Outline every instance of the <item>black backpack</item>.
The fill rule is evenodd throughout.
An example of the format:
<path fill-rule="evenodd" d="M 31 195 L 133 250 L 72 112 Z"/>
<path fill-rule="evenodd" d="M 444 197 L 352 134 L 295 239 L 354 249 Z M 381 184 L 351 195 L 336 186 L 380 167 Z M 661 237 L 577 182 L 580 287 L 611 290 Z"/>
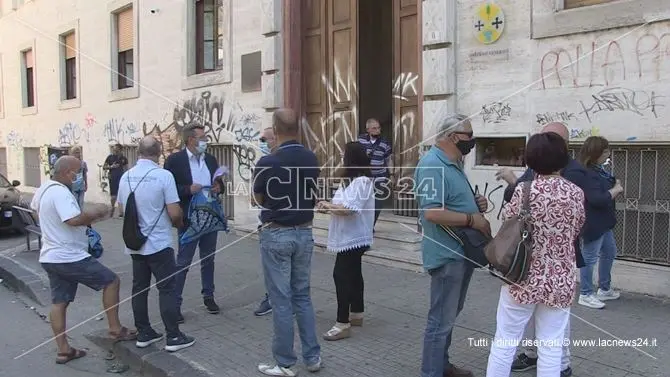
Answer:
<path fill-rule="evenodd" d="M 155 169 L 152 169 L 144 175 L 133 191 L 130 185 L 130 176 L 128 173 L 128 183 L 131 191 L 126 201 L 124 212 L 123 230 L 122 232 L 124 243 L 128 249 L 136 251 L 140 250 L 147 240 L 148 236 L 142 233 L 139 224 L 139 218 L 137 206 L 135 198 L 135 192 L 146 176 Z M 160 219 L 165 208 L 165 205 L 151 228 L 149 234 L 152 232 Z"/>

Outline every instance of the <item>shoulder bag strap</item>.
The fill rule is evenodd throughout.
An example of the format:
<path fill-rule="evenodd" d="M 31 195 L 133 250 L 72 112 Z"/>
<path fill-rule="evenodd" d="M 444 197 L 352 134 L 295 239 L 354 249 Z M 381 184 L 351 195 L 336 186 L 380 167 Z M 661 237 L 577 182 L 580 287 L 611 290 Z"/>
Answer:
<path fill-rule="evenodd" d="M 164 211 L 166 206 L 164 205 L 156 220 L 155 221 L 146 236 L 148 237 L 153 231 L 160 219 Z M 130 192 L 134 192 L 138 188 L 140 184 L 148 175 L 148 174 L 154 170 L 156 170 L 159 168 L 153 168 L 148 171 L 140 180 L 134 190 L 132 188 Z M 130 179 L 130 174 L 128 174 L 128 179 L 129 187 L 131 189 L 129 177 Z"/>

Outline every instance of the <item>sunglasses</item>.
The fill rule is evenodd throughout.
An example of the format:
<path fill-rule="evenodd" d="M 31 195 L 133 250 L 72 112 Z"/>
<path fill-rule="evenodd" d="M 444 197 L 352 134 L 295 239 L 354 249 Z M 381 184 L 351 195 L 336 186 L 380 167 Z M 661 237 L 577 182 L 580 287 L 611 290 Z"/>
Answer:
<path fill-rule="evenodd" d="M 263 143 L 267 142 L 267 138 L 263 137 L 261 137 L 260 136 L 259 141 Z"/>
<path fill-rule="evenodd" d="M 452 133 L 457 134 L 467 136 L 470 138 L 474 137 L 473 136 L 473 132 L 454 132 Z"/>

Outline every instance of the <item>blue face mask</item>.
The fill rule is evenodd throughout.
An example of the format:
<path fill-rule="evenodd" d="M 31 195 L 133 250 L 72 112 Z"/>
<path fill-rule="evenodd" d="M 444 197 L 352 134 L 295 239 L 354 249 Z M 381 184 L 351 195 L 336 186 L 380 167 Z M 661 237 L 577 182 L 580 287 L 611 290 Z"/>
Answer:
<path fill-rule="evenodd" d="M 263 155 L 267 155 L 271 153 L 271 150 L 267 142 L 260 142 L 260 143 L 259 147 L 261 152 Z"/>
<path fill-rule="evenodd" d="M 83 190 L 83 173 L 77 173 L 73 179 L 72 182 L 72 190 L 76 192 Z"/>
<path fill-rule="evenodd" d="M 197 149 L 198 153 L 203 153 L 206 151 L 207 147 L 207 142 L 202 140 L 198 142 Z"/>

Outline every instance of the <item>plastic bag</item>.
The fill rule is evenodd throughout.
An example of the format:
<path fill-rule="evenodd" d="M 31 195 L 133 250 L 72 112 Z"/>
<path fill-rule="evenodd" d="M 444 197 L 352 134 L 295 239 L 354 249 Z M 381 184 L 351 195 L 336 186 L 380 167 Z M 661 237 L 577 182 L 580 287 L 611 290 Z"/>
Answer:
<path fill-rule="evenodd" d="M 223 231 L 227 232 L 229 231 L 226 217 L 223 208 L 217 199 L 204 193 L 209 193 L 208 188 L 203 187 L 203 191 L 193 195 L 189 207 L 187 217 L 187 227 L 183 234 L 180 235 L 179 240 L 181 245 L 190 243 L 198 239 L 203 235 L 214 232 Z"/>

